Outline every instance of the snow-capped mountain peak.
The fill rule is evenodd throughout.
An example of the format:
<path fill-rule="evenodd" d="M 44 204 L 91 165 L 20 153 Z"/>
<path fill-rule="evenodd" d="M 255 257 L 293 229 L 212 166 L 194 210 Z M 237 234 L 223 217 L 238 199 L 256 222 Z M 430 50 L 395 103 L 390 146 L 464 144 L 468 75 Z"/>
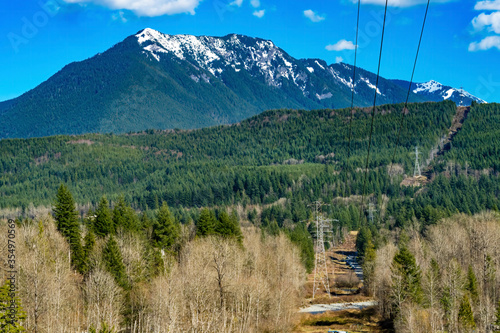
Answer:
<path fill-rule="evenodd" d="M 442 84 L 436 81 L 432 80 L 429 81 L 424 83 L 420 83 L 416 85 L 418 87 L 412 91 L 415 93 L 419 93 L 423 92 L 432 93 L 439 90 L 442 90 L 443 86 Z"/>
<path fill-rule="evenodd" d="M 472 101 L 480 103 L 485 103 L 487 102 L 461 89 L 457 89 L 449 86 L 445 86 L 438 82 L 433 80 L 423 83 L 419 83 L 415 84 L 415 89 L 412 91 L 416 94 L 429 96 L 430 95 L 434 95 L 437 99 L 448 100 L 452 100 L 459 105 L 463 103 L 468 105 Z"/>
<path fill-rule="evenodd" d="M 255 75 L 257 72 L 265 77 L 266 82 L 272 86 L 281 87 L 283 78 L 290 80 L 304 91 L 307 75 L 301 71 L 297 71 L 297 65 L 293 64 L 293 59 L 271 41 L 234 34 L 223 37 L 218 37 L 183 35 L 169 35 L 147 28 L 135 35 L 145 54 L 151 56 L 151 60 L 160 61 L 165 55 L 188 61 L 194 66 L 207 70 L 213 75 L 219 78 L 224 71 L 231 70 L 238 72 L 243 69 Z"/>

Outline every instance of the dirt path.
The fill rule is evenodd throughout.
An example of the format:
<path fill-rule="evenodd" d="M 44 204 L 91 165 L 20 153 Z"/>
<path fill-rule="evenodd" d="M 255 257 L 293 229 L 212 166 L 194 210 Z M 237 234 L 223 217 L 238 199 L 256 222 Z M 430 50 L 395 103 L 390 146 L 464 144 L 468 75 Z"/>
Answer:
<path fill-rule="evenodd" d="M 450 150 L 452 143 L 453 139 L 456 135 L 461 129 L 470 111 L 470 106 L 465 107 L 458 107 L 451 126 L 449 130 L 448 136 L 442 141 L 433 157 L 432 161 L 439 157 L 444 155 L 444 153 Z M 425 176 L 429 177 L 432 172 L 432 167 L 428 167 L 422 172 Z"/>

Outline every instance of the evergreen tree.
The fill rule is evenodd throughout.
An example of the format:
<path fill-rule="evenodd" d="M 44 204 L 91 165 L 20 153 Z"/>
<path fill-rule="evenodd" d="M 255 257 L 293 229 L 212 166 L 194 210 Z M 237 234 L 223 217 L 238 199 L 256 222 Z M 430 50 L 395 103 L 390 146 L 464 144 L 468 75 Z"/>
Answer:
<path fill-rule="evenodd" d="M 84 238 L 84 254 L 87 259 L 92 251 L 95 245 L 95 236 L 91 229 L 89 230 Z"/>
<path fill-rule="evenodd" d="M 134 210 L 126 203 L 124 197 L 120 196 L 114 208 L 113 213 L 113 226 L 115 231 L 121 228 L 128 231 L 137 230 L 139 225 L 137 217 Z"/>
<path fill-rule="evenodd" d="M 243 240 L 243 236 L 240 225 L 238 216 L 234 210 L 229 217 L 230 221 L 231 231 L 233 237 L 241 244 Z"/>
<path fill-rule="evenodd" d="M 71 194 L 67 187 L 63 184 L 61 184 L 56 195 L 56 201 L 53 210 L 57 228 L 68 241 L 70 246 L 71 254 L 71 262 L 73 267 L 81 273 L 85 270 L 84 265 L 84 255 L 81 243 L 81 237 L 78 219 L 78 214 L 75 209 L 75 203 Z"/>
<path fill-rule="evenodd" d="M 83 258 L 81 268 L 81 273 L 84 274 L 88 273 L 90 269 L 90 255 L 92 252 L 95 245 L 95 238 L 94 234 L 92 230 L 88 230 L 88 231 L 84 238 L 83 254 Z"/>
<path fill-rule="evenodd" d="M 475 274 L 471 265 L 469 265 L 468 269 L 467 280 L 465 288 L 470 293 L 471 297 L 474 302 L 478 302 L 479 298 L 478 288 L 477 281 Z"/>
<path fill-rule="evenodd" d="M 406 247 L 402 247 L 399 251 L 394 257 L 391 269 L 394 275 L 398 275 L 402 278 L 403 288 L 406 297 L 410 299 L 414 302 L 418 304 L 422 303 L 423 292 L 421 286 L 421 274 L 419 266 L 416 263 L 415 257 L 412 254 Z"/>
<path fill-rule="evenodd" d="M 467 294 L 465 294 L 460 304 L 458 315 L 459 322 L 461 323 L 462 327 L 463 327 L 468 330 L 474 330 L 476 327 L 476 325 L 469 298 Z"/>
<path fill-rule="evenodd" d="M 233 212 L 230 217 L 225 210 L 220 212 L 219 217 L 215 224 L 215 233 L 224 237 L 231 237 L 236 239 L 240 244 L 242 241 L 242 234 L 237 215 Z"/>
<path fill-rule="evenodd" d="M 200 216 L 196 224 L 196 235 L 199 236 L 206 236 L 211 235 L 215 233 L 216 225 L 217 224 L 219 224 L 216 219 L 213 212 L 206 208 L 200 212 Z"/>
<path fill-rule="evenodd" d="M 358 233 L 356 240 L 356 247 L 358 254 L 358 258 L 360 258 L 362 262 L 364 257 L 365 256 L 365 252 L 369 243 L 372 243 L 372 234 L 369 228 L 365 226 L 363 226 Z"/>
<path fill-rule="evenodd" d="M 111 213 L 109 207 L 109 203 L 105 196 L 103 196 L 100 201 L 97 209 L 95 213 L 96 216 L 94 222 L 94 231 L 97 236 L 103 237 L 109 234 L 114 232 L 113 223 Z"/>
<path fill-rule="evenodd" d="M 104 246 L 102 255 L 106 268 L 114 278 L 117 284 L 126 290 L 129 286 L 122 257 L 121 252 L 115 238 L 111 235 L 108 240 L 105 247 Z"/>
<path fill-rule="evenodd" d="M 23 309 L 21 305 L 21 301 L 19 297 L 15 296 L 12 298 L 10 290 L 11 284 L 10 280 L 6 279 L 3 284 L 0 288 L 0 328 L 2 333 L 17 333 L 26 332 L 26 329 L 21 325 L 26 318 L 26 314 Z M 12 318 L 12 310 L 15 310 L 14 315 Z M 15 319 L 13 322 L 13 317 Z"/>
<path fill-rule="evenodd" d="M 179 226 L 171 215 L 170 211 L 166 202 L 163 202 L 158 212 L 156 220 L 153 225 L 152 238 L 156 246 L 163 249 L 171 249 L 175 243 L 176 243 L 180 233 Z"/>
<path fill-rule="evenodd" d="M 367 293 L 371 295 L 370 289 L 372 281 L 374 277 L 375 264 L 376 254 L 375 248 L 372 242 L 368 241 L 365 249 L 365 253 L 362 265 L 363 273 L 364 283 L 367 288 L 365 288 Z"/>
<path fill-rule="evenodd" d="M 140 218 L 140 227 L 143 229 L 147 229 L 151 227 L 152 226 L 152 222 L 147 213 L 147 211 L 143 211 Z"/>
<path fill-rule="evenodd" d="M 315 258 L 313 241 L 306 227 L 306 223 L 301 223 L 296 226 L 290 234 L 290 238 L 292 242 L 298 246 L 301 251 L 301 258 L 304 265 L 308 273 L 311 273 L 314 267 L 314 262 Z"/>
<path fill-rule="evenodd" d="M 71 194 L 68 188 L 63 184 L 61 184 L 58 190 L 56 197 L 56 201 L 53 210 L 54 215 L 56 222 L 57 228 L 62 234 L 62 235 L 68 239 L 73 235 L 78 227 L 78 214 L 75 208 L 75 203 Z"/>

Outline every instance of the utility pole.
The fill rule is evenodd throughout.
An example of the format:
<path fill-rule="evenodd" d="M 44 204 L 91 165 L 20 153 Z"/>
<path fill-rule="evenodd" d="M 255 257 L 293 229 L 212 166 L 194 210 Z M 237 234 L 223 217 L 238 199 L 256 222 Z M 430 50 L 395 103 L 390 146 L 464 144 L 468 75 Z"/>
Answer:
<path fill-rule="evenodd" d="M 327 265 L 326 252 L 324 244 L 325 242 L 325 233 L 331 232 L 328 224 L 332 221 L 324 218 L 320 213 L 320 209 L 324 204 L 319 201 L 317 201 L 313 204 L 315 208 L 316 234 L 315 255 L 314 281 L 313 286 L 313 299 L 315 298 L 316 292 L 320 287 L 322 285 L 326 293 L 330 296 L 330 290 L 328 270 Z"/>
<path fill-rule="evenodd" d="M 415 154 L 415 165 L 414 170 L 413 177 L 421 176 L 421 170 L 419 161 L 419 157 L 420 153 L 419 154 L 418 146 L 415 147 L 415 152 L 412 154 Z"/>
<path fill-rule="evenodd" d="M 373 224 L 374 220 L 374 213 L 378 211 L 375 209 L 375 205 L 374 204 L 370 202 L 369 205 L 368 213 L 369 215 L 368 217 L 371 223 Z"/>

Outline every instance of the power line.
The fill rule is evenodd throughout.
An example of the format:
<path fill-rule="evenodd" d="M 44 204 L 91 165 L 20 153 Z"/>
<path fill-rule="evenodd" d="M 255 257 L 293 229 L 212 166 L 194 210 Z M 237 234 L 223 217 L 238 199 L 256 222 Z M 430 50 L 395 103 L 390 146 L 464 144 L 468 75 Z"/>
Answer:
<path fill-rule="evenodd" d="M 393 155 L 391 160 L 392 162 L 390 166 L 389 175 L 391 174 L 395 158 L 395 155 L 400 142 L 400 137 L 402 126 L 403 126 L 405 113 L 407 112 L 407 107 L 413 81 L 420 49 L 424 31 L 427 18 L 430 1 L 428 0 L 425 13 L 421 31 L 418 45 L 416 55 L 412 72 L 411 79 L 409 85 L 406 99 L 402 114 L 401 113 L 400 123 L 396 144 L 394 148 Z"/>
<path fill-rule="evenodd" d="M 368 147 L 364 179 L 361 205 L 360 216 L 360 221 L 364 210 L 364 201 L 366 186 L 368 171 L 370 154 L 375 115 L 376 111 L 376 103 L 377 97 L 381 63 L 385 30 L 386 20 L 387 16 L 388 0 L 386 0 L 384 13 L 384 17 L 382 30 L 381 43 L 379 57 L 377 75 L 374 97 L 374 101 L 371 118 L 371 124 L 369 138 L 369 143 Z"/>
<path fill-rule="evenodd" d="M 358 0 L 357 17 L 356 31 L 355 46 L 355 51 L 353 71 L 352 84 L 352 93 L 350 113 L 349 122 L 349 133 L 348 138 L 349 136 L 348 150 L 346 162 L 346 166 L 349 166 L 349 162 L 351 151 L 352 129 L 352 119 L 354 115 L 354 98 L 355 90 L 354 88 L 356 81 L 357 55 L 358 45 L 359 28 L 360 14 L 360 6 L 361 0 Z M 346 180 L 344 188 L 344 198 L 347 187 L 348 180 L 346 176 Z"/>

